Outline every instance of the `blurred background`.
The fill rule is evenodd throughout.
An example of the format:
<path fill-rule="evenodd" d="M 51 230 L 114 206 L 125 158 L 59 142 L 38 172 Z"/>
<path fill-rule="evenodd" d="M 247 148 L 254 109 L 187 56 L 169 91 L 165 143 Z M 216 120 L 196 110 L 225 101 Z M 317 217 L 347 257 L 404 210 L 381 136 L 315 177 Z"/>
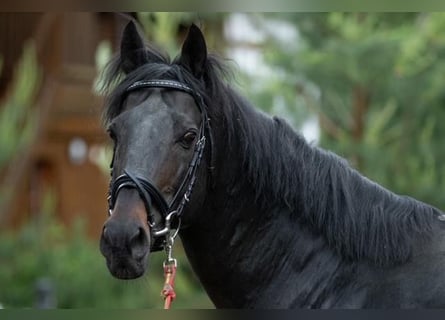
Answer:
<path fill-rule="evenodd" d="M 99 91 L 101 70 L 118 48 L 122 30 L 130 17 L 139 21 L 148 39 L 174 56 L 179 50 L 189 25 L 194 22 L 203 29 L 210 50 L 226 57 L 236 76 L 235 84 L 259 109 L 283 117 L 310 142 L 338 153 L 366 176 L 397 193 L 408 195 L 445 210 L 445 14 L 441 13 L 215 13 L 101 13 L 0 13 L 0 307 L 7 308 L 92 308 L 97 307 L 130 308 L 161 308 L 162 269 L 163 253 L 152 254 L 148 275 L 141 279 L 127 282 L 112 278 L 98 249 L 99 234 L 107 215 L 106 197 L 109 178 L 110 145 L 100 121 L 103 99 Z M 174 249 L 179 262 L 174 308 L 213 308 L 187 262 L 179 242 Z"/>

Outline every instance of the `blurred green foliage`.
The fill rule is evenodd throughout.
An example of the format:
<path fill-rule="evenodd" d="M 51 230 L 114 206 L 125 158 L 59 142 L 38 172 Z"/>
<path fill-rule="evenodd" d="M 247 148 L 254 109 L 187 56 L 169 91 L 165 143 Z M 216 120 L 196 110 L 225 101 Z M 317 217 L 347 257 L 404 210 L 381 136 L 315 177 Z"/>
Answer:
<path fill-rule="evenodd" d="M 23 56 L 18 66 L 16 74 L 13 83 L 13 88 L 9 91 L 12 93 L 6 100 L 0 109 L 0 169 L 4 167 L 11 159 L 15 155 L 28 145 L 35 131 L 35 126 L 36 114 L 30 107 L 30 103 L 36 92 L 38 82 L 40 78 L 40 73 L 37 67 L 36 61 L 35 50 L 32 42 L 27 43 L 23 51 Z"/>
<path fill-rule="evenodd" d="M 298 33 L 297 43 L 284 46 L 271 34 L 263 49 L 267 62 L 281 77 L 287 88 L 291 87 L 296 98 L 289 100 L 289 117 L 300 117 L 303 109 L 318 116 L 321 130 L 320 145 L 349 159 L 356 168 L 367 176 L 397 193 L 407 194 L 445 210 L 445 147 L 445 93 L 444 89 L 445 71 L 445 13 L 352 13 L 331 12 L 327 13 L 305 13 L 265 14 L 265 19 L 287 21 Z M 275 95 L 283 91 L 278 88 Z"/>
<path fill-rule="evenodd" d="M 24 47 L 23 54 L 15 74 L 12 84 L 12 88 L 9 92 L 11 93 L 0 107 L 0 175 L 6 175 L 7 166 L 13 165 L 13 159 L 18 156 L 29 146 L 36 131 L 36 110 L 31 108 L 31 102 L 37 91 L 40 74 L 36 62 L 35 48 L 32 42 L 27 42 Z M 0 183 L 0 208 L 9 199 L 10 191 L 7 185 Z M 5 213 L 0 212 L 0 221 Z"/>
<path fill-rule="evenodd" d="M 149 265 L 148 275 L 138 280 L 124 281 L 113 278 L 105 267 L 105 261 L 99 251 L 97 243 L 92 243 L 85 234 L 85 221 L 77 220 L 71 229 L 58 222 L 52 214 L 42 214 L 40 218 L 26 225 L 18 232 L 1 233 L 0 238 L 0 301 L 5 308 L 17 307 L 22 308 L 34 307 L 36 299 L 35 284 L 40 279 L 50 279 L 54 285 L 58 308 L 163 308 L 163 302 L 160 292 L 163 285 L 162 263 L 164 258 L 164 253 L 156 253 L 151 255 Z M 213 308 L 204 292 L 199 288 L 188 263 L 179 263 L 176 281 L 176 289 L 177 297 L 171 308 Z M 179 247 L 175 253 L 181 260 L 185 260 L 183 251 Z"/>
<path fill-rule="evenodd" d="M 222 51 L 225 47 L 225 39 L 223 35 L 223 24 L 228 13 L 202 12 L 139 12 L 138 17 L 143 27 L 146 36 L 152 45 L 168 54 L 172 58 L 179 54 L 182 43 L 182 38 L 186 33 L 189 25 L 193 23 L 202 28 L 205 34 L 207 46 L 213 51 Z"/>

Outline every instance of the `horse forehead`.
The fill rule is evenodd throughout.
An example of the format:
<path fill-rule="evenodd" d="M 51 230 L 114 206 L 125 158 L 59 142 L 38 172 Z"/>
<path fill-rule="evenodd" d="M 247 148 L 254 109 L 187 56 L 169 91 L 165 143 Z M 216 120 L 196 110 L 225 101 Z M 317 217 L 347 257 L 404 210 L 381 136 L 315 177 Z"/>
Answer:
<path fill-rule="evenodd" d="M 166 125 L 172 117 L 172 111 L 168 104 L 163 99 L 161 95 L 157 93 L 148 94 L 142 91 L 132 93 L 128 96 L 122 112 L 120 116 L 118 116 L 116 122 L 120 122 L 123 129 L 128 132 L 138 131 L 142 129 L 162 125 Z"/>
<path fill-rule="evenodd" d="M 140 123 L 146 122 L 150 123 L 165 124 L 166 121 L 171 120 L 175 121 L 182 120 L 186 120 L 193 121 L 197 123 L 200 119 L 200 115 L 199 110 L 193 97 L 189 94 L 181 91 L 162 88 L 153 88 L 146 91 L 136 92 L 130 95 L 129 96 L 124 110 L 131 111 L 132 115 L 131 119 L 129 121 Z"/>

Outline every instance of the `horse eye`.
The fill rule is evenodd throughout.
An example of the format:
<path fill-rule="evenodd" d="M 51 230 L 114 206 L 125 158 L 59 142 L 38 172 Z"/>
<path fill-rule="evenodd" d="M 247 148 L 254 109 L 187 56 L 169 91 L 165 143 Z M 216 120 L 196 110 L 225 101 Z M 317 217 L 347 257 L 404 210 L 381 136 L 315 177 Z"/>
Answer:
<path fill-rule="evenodd" d="M 115 142 L 116 142 L 116 136 L 113 130 L 109 129 L 107 131 L 109 135 L 110 138 Z"/>
<path fill-rule="evenodd" d="M 183 147 L 188 148 L 191 146 L 194 141 L 196 137 L 196 132 L 190 131 L 188 131 L 181 139 L 181 141 L 180 141 Z"/>

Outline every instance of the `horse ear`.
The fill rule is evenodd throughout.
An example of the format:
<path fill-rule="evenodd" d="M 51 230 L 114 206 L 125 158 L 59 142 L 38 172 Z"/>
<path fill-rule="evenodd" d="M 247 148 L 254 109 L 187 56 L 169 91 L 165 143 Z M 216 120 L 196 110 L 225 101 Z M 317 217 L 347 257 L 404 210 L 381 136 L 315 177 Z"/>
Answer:
<path fill-rule="evenodd" d="M 120 55 L 122 63 L 122 67 L 123 71 L 127 74 L 145 63 L 149 62 L 148 56 L 146 51 L 144 41 L 137 29 L 136 24 L 131 20 L 126 26 L 123 32 L 120 49 Z"/>
<path fill-rule="evenodd" d="M 182 47 L 181 54 L 179 62 L 190 70 L 196 78 L 200 78 L 202 76 L 207 58 L 207 49 L 204 37 L 200 29 L 194 24 L 192 24 L 189 29 L 187 36 Z"/>

